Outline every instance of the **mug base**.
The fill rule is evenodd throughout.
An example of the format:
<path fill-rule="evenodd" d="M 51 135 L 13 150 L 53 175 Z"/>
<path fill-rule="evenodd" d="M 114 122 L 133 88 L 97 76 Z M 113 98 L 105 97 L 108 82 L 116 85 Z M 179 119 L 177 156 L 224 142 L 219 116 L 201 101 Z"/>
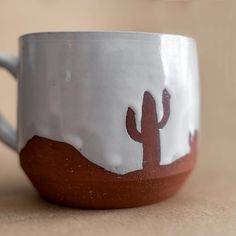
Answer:
<path fill-rule="evenodd" d="M 185 181 L 196 163 L 196 134 L 190 147 L 192 148 L 190 153 L 171 164 L 163 166 L 158 164 L 149 168 L 135 171 L 122 175 L 110 172 L 95 164 L 86 159 L 79 151 L 69 144 L 35 136 L 27 143 L 24 149 L 20 153 L 20 161 L 22 167 L 34 186 L 38 191 L 42 197 L 53 203 L 73 207 L 96 209 L 103 209 L 126 208 L 135 207 L 152 204 L 166 199 L 175 194 Z"/>
<path fill-rule="evenodd" d="M 87 191 L 85 186 L 81 185 L 81 187 L 77 186 L 77 189 L 74 189 L 73 192 L 65 192 L 61 189 L 55 189 L 55 183 L 47 183 L 48 189 L 43 188 L 45 187 L 37 184 L 37 188 L 42 198 L 51 203 L 60 205 L 65 206 L 86 209 L 113 209 L 130 208 L 137 207 L 154 204 L 167 199 L 173 196 L 180 188 L 183 184 L 187 178 L 191 171 L 180 174 L 159 179 L 151 180 L 145 180 L 138 183 L 133 184 L 132 182 L 128 183 L 127 182 L 119 183 L 100 183 L 99 185 L 96 183 L 88 183 L 89 188 L 94 190 Z"/>

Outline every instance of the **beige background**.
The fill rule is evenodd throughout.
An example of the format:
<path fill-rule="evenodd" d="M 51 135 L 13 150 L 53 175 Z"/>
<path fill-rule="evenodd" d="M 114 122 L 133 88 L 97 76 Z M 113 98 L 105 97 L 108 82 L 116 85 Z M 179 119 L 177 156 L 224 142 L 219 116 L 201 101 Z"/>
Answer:
<path fill-rule="evenodd" d="M 58 207 L 40 200 L 19 167 L 17 155 L 0 143 L 1 164 L 0 169 L 0 235 L 43 235 L 47 234 L 56 235 L 172 235 L 236 235 L 236 157 L 235 153 L 236 141 L 236 26 L 236 1 L 232 0 L 218 1 L 197 0 L 193 1 L 124 0 L 22 0 L 2 0 L 0 4 L 0 51 L 17 54 L 17 36 L 29 32 L 44 31 L 81 30 L 115 30 L 150 31 L 185 34 L 194 37 L 198 41 L 202 96 L 202 129 L 200 143 L 200 155 L 197 168 L 186 185 L 174 198 L 159 204 L 141 208 L 111 211 L 89 211 Z M 0 110 L 14 126 L 16 122 L 16 84 L 5 71 L 0 70 Z"/>

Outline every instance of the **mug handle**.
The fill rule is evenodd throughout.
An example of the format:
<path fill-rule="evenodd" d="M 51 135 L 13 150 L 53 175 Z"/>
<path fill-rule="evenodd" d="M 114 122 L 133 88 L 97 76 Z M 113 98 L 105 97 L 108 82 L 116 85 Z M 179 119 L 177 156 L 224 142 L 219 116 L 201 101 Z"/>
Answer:
<path fill-rule="evenodd" d="M 0 113 L 0 140 L 10 147 L 11 149 L 16 150 L 17 150 L 17 140 L 16 133 L 10 125 L 2 115 Z M 0 68 L 5 68 L 16 80 L 17 78 L 18 62 L 19 62 L 18 58 L 15 57 L 11 55 L 5 54 L 0 53 Z"/>

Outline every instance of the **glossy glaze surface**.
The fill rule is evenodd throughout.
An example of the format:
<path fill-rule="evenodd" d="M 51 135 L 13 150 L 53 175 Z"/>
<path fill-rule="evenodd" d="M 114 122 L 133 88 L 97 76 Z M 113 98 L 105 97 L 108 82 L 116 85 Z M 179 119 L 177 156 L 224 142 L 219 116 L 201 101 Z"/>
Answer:
<path fill-rule="evenodd" d="M 131 107 L 135 114 L 137 129 L 141 129 L 142 101 L 144 92 L 148 91 L 155 99 L 158 118 L 163 116 L 162 100 L 162 93 L 165 88 L 171 94 L 170 109 L 170 117 L 164 128 L 160 130 L 161 165 L 167 165 L 184 156 L 190 152 L 189 133 L 193 134 L 198 129 L 199 95 L 197 55 L 195 42 L 189 38 L 180 36 L 150 33 L 129 33 L 125 32 L 97 33 L 83 32 L 79 33 L 60 33 L 34 34 L 22 37 L 20 51 L 21 57 L 19 87 L 19 152 L 25 146 L 27 142 L 35 135 L 53 140 L 67 143 L 73 146 L 90 161 L 114 173 L 123 174 L 142 169 L 143 155 L 143 146 L 131 138 L 128 134 L 125 123 L 127 108 Z"/>

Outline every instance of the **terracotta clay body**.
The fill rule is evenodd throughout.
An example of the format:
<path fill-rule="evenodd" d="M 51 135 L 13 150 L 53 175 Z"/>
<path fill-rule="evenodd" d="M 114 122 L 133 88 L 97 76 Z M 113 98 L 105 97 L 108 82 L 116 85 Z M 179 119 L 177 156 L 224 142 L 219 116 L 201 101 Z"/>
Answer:
<path fill-rule="evenodd" d="M 155 101 L 150 93 L 145 92 L 143 100 L 141 128 L 140 132 L 136 129 L 135 114 L 131 108 L 127 109 L 126 124 L 127 132 L 133 140 L 143 145 L 143 169 L 135 171 L 122 175 L 110 172 L 99 166 L 91 162 L 76 149 L 69 144 L 62 142 L 54 141 L 46 138 L 35 136 L 29 140 L 20 153 L 21 166 L 24 170 L 35 187 L 43 197 L 52 202 L 76 207 L 91 208 L 119 208 L 140 206 L 157 202 L 165 199 L 173 195 L 179 189 L 186 179 L 193 168 L 196 161 L 197 139 L 197 133 L 189 138 L 189 141 L 191 149 L 190 153 L 168 165 L 160 165 L 160 139 L 159 130 L 165 126 L 171 113 L 170 108 L 170 96 L 166 90 L 163 90 L 162 101 L 164 113 L 162 119 L 158 121 Z"/>

